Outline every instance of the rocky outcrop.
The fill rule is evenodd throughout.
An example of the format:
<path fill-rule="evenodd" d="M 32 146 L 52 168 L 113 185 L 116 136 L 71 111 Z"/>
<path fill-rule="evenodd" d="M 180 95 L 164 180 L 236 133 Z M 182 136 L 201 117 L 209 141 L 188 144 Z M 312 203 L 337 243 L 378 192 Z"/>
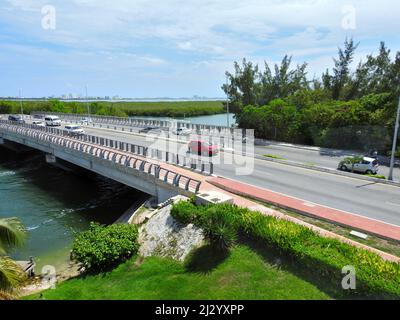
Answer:
<path fill-rule="evenodd" d="M 139 240 L 141 246 L 139 252 L 143 257 L 152 256 L 170 257 L 177 260 L 182 261 L 186 258 L 190 251 L 201 246 L 204 242 L 204 237 L 201 229 L 191 224 L 187 225 L 184 225 L 175 220 L 170 213 L 172 206 L 172 202 L 182 200 L 183 196 L 177 196 L 160 208 L 152 212 L 152 213 L 148 220 L 140 226 L 139 231 L 140 231 Z"/>

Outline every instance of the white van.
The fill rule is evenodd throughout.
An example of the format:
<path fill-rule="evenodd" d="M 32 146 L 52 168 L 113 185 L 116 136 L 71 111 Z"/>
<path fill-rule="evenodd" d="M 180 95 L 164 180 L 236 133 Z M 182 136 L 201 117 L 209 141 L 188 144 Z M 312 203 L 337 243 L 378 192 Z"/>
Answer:
<path fill-rule="evenodd" d="M 45 117 L 44 121 L 45 119 L 46 126 L 61 126 L 61 121 L 59 117 L 57 116 L 49 115 L 51 116 L 45 116 Z"/>

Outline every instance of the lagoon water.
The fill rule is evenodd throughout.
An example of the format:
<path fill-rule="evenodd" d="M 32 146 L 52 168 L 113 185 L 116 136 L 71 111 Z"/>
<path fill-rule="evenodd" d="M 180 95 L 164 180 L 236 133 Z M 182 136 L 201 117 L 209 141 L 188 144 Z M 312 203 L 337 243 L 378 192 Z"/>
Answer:
<path fill-rule="evenodd" d="M 228 118 L 229 120 L 229 125 L 236 124 L 236 120 L 233 113 L 229 113 L 228 115 L 226 114 L 220 114 L 210 115 L 191 117 L 180 118 L 160 117 L 152 117 L 144 116 L 140 117 L 136 116 L 133 118 L 150 119 L 165 121 L 163 120 L 176 121 L 184 121 L 189 122 L 195 124 L 212 125 L 219 126 L 227 126 L 228 122 Z"/>
<path fill-rule="evenodd" d="M 74 233 L 88 229 L 91 220 L 104 224 L 112 223 L 134 203 L 147 197 L 145 194 L 94 174 L 77 174 L 65 171 L 47 164 L 42 153 L 38 152 L 32 152 L 21 154 L 0 147 L 0 218 L 9 217 L 19 217 L 28 229 L 28 240 L 26 246 L 13 251 L 10 255 L 16 260 L 28 260 L 29 256 L 34 256 L 39 266 L 47 264 L 58 265 L 64 265 L 68 258 L 74 236 Z M 183 119 L 192 123 L 226 126 L 227 121 L 227 114 L 214 115 L 188 118 Z M 233 114 L 229 114 L 230 125 L 235 123 Z"/>
<path fill-rule="evenodd" d="M 33 255 L 40 265 L 61 263 L 60 259 L 67 260 L 75 232 L 79 232 L 87 229 L 91 221 L 107 224 L 112 223 L 136 201 L 143 199 L 147 196 L 140 192 L 94 174 L 84 173 L 77 174 L 65 171 L 46 164 L 43 153 L 35 152 L 19 154 L 4 148 L 0 148 L 0 218 L 9 217 L 19 217 L 28 229 L 28 240 L 26 246 L 11 252 L 11 256 L 18 260 L 26 260 Z"/>

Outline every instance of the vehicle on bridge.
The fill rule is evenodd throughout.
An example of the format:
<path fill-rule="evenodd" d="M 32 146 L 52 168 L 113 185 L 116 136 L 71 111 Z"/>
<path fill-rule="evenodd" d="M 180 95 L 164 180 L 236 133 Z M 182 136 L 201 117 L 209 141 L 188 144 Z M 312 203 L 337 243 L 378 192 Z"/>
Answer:
<path fill-rule="evenodd" d="M 193 140 L 189 142 L 188 147 L 188 152 L 191 153 L 199 155 L 208 156 L 213 156 L 217 154 L 219 150 L 217 146 L 212 144 L 209 142 L 202 140 Z"/>
<path fill-rule="evenodd" d="M 190 135 L 192 131 L 190 129 L 186 128 L 177 128 L 173 130 L 172 129 L 172 133 L 176 135 Z"/>
<path fill-rule="evenodd" d="M 378 160 L 368 157 L 360 157 L 360 159 L 357 159 L 353 157 L 350 157 L 343 160 L 339 163 L 338 168 L 339 169 L 343 171 L 351 171 L 368 174 L 377 174 L 377 173 L 379 169 L 379 165 Z"/>
<path fill-rule="evenodd" d="M 9 115 L 8 120 L 11 121 L 19 123 L 25 123 L 25 120 L 24 120 L 22 115 Z"/>
<path fill-rule="evenodd" d="M 150 133 L 152 131 L 156 130 L 160 130 L 160 128 L 158 127 L 154 127 L 148 126 L 150 127 L 146 127 L 139 130 L 139 133 Z"/>
<path fill-rule="evenodd" d="M 39 127 L 46 127 L 46 124 L 42 121 L 38 120 L 34 120 L 32 123 L 32 125 Z"/>
<path fill-rule="evenodd" d="M 45 120 L 46 126 L 61 126 L 61 121 L 59 117 L 58 116 L 54 116 L 52 115 L 50 116 L 45 116 Z"/>
<path fill-rule="evenodd" d="M 77 125 L 67 125 L 66 124 L 65 129 L 69 135 L 73 136 L 77 136 L 85 134 L 85 133 L 84 129 Z"/>
<path fill-rule="evenodd" d="M 85 118 L 81 118 L 80 123 L 82 125 L 88 125 L 93 122 L 91 118 L 87 117 L 83 117 Z"/>

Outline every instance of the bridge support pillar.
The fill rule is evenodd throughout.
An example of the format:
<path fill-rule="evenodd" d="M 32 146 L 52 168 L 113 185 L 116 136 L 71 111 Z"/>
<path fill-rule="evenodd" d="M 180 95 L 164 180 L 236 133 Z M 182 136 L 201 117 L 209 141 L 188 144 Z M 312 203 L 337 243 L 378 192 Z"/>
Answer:
<path fill-rule="evenodd" d="M 161 188 L 163 187 L 157 187 L 157 199 L 158 203 L 162 203 L 166 201 L 172 197 L 173 197 L 179 194 L 178 192 L 172 190 Z"/>
<path fill-rule="evenodd" d="M 49 163 L 55 163 L 57 162 L 56 157 L 52 154 L 46 154 L 46 162 Z"/>

